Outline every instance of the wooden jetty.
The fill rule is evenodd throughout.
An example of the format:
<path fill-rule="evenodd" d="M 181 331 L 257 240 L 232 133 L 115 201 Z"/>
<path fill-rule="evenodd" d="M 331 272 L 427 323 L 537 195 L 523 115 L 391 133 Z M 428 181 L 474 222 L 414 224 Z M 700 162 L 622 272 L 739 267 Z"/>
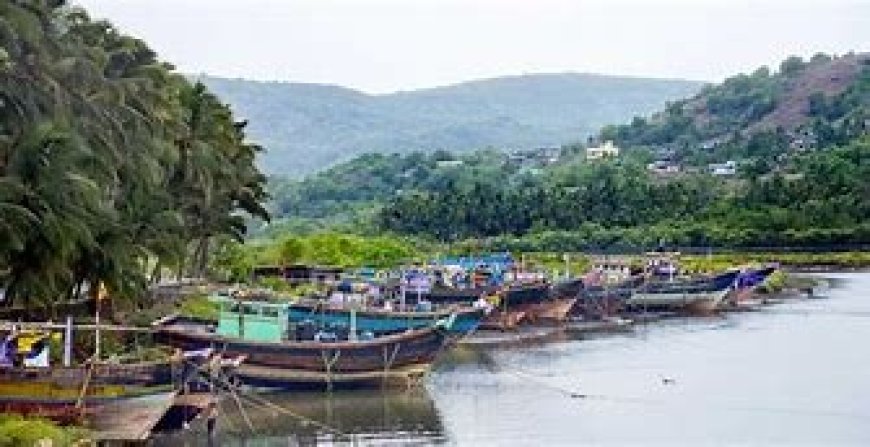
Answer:
<path fill-rule="evenodd" d="M 207 408 L 220 397 L 208 392 L 198 392 L 181 394 L 173 392 L 156 395 L 145 396 L 107 405 L 97 418 L 87 427 L 93 431 L 93 441 L 100 442 L 139 442 L 148 440 L 154 432 L 162 428 L 179 428 L 184 424 L 196 419 Z"/>
<path fill-rule="evenodd" d="M 89 428 L 93 431 L 93 437 L 96 442 L 144 441 L 150 436 L 154 428 L 172 406 L 177 395 L 173 392 L 159 394 L 127 399 L 118 402 L 105 405 L 98 418 L 94 418 L 93 422 Z"/>

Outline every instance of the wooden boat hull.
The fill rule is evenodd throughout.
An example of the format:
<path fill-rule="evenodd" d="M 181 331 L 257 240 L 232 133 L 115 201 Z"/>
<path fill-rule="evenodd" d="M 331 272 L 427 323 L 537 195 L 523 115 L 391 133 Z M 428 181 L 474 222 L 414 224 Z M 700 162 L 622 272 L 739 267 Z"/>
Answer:
<path fill-rule="evenodd" d="M 210 347 L 229 356 L 245 356 L 245 362 L 234 372 L 246 384 L 263 388 L 317 388 L 362 387 L 392 385 L 396 376 L 419 376 L 421 370 L 425 373 L 449 340 L 447 330 L 433 327 L 380 337 L 371 340 L 352 342 L 318 342 L 312 341 L 288 342 L 258 342 L 225 337 L 199 329 L 169 325 L 158 329 L 158 340 L 169 345 L 185 349 L 200 349 Z"/>
<path fill-rule="evenodd" d="M 565 297 L 563 298 L 552 298 L 528 306 L 526 317 L 526 321 L 532 323 L 546 322 L 557 323 L 566 321 L 571 310 L 575 305 L 577 298 L 571 298 Z"/>
<path fill-rule="evenodd" d="M 633 308 L 662 309 L 678 309 L 687 311 L 693 313 L 705 313 L 714 312 L 719 306 L 729 291 L 729 288 L 717 291 L 693 292 L 649 292 L 635 291 L 626 302 L 626 307 Z"/>
<path fill-rule="evenodd" d="M 715 311 L 720 305 L 728 293 L 733 287 L 739 274 L 739 271 L 731 271 L 709 278 L 701 278 L 678 282 L 654 282 L 641 285 L 633 291 L 625 304 L 628 308 L 683 310 L 702 313 Z"/>
<path fill-rule="evenodd" d="M 433 326 L 437 321 L 449 318 L 452 314 L 456 315 L 454 321 L 448 331 L 450 335 L 461 337 L 477 329 L 486 314 L 484 309 L 465 308 L 465 309 L 428 312 L 396 312 L 368 309 L 357 311 L 355 324 L 358 331 L 363 332 L 370 332 L 377 335 L 403 332 L 409 329 L 419 329 Z M 321 325 L 350 327 L 350 310 L 341 308 L 320 307 L 316 304 L 298 303 L 289 306 L 289 316 L 291 323 L 297 323 L 305 321 L 313 321 Z"/>
<path fill-rule="evenodd" d="M 496 309 L 489 313 L 480 324 L 480 329 L 497 330 L 510 330 L 516 328 L 523 320 L 526 316 L 526 310 L 508 309 L 506 310 Z"/>
<path fill-rule="evenodd" d="M 173 366 L 168 361 L 134 365 L 96 365 L 91 372 L 87 366 L 76 367 L 28 368 L 21 367 L 0 369 L 0 412 L 8 412 L 46 417 L 62 423 L 80 422 L 99 417 L 102 408 L 110 404 L 116 405 L 120 401 L 152 395 L 164 395 L 171 401 L 176 379 Z"/>

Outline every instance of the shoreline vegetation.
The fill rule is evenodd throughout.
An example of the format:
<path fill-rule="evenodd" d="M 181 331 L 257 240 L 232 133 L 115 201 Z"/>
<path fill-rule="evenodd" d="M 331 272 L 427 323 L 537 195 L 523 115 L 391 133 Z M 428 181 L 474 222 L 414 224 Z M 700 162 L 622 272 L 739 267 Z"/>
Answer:
<path fill-rule="evenodd" d="M 79 446 L 91 445 L 88 430 L 71 426 L 63 427 L 47 419 L 36 417 L 25 417 L 14 414 L 0 414 L 0 447 L 27 446 L 59 447 L 64 446 Z"/>
<path fill-rule="evenodd" d="M 509 251 L 532 268 L 538 268 L 562 277 L 565 273 L 567 254 L 569 274 L 579 275 L 590 267 L 591 259 L 609 256 L 638 257 L 651 250 L 638 249 L 612 253 L 569 251 L 531 251 L 511 250 L 485 240 L 468 240 L 451 244 L 404 236 L 364 236 L 346 233 L 320 233 L 258 240 L 247 244 L 229 243 L 222 245 L 216 254 L 209 273 L 227 282 L 248 281 L 255 265 L 280 265 L 303 264 L 340 267 L 348 269 L 363 268 L 379 268 L 419 263 L 445 256 L 469 255 L 487 252 Z M 716 248 L 707 253 L 688 252 L 680 254 L 680 261 L 688 271 L 706 273 L 747 264 L 778 263 L 787 269 L 813 271 L 858 269 L 870 267 L 870 250 L 840 251 L 757 251 L 725 250 Z M 681 252 L 678 247 L 671 251 Z"/>

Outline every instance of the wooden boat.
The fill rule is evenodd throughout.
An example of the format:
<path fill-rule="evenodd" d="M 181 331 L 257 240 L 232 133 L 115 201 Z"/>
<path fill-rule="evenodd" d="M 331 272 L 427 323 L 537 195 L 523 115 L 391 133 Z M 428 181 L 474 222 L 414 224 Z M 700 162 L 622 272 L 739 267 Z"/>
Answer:
<path fill-rule="evenodd" d="M 704 277 L 678 281 L 646 282 L 634 289 L 625 303 L 626 308 L 640 309 L 684 310 L 695 313 L 706 313 L 714 311 L 733 287 L 740 271 L 734 270 L 710 278 Z"/>
<path fill-rule="evenodd" d="M 289 305 L 289 317 L 291 324 L 312 321 L 321 326 L 340 327 L 347 329 L 352 325 L 360 332 L 369 332 L 377 336 L 433 326 L 436 322 L 455 316 L 453 323 L 449 330 L 450 336 L 461 337 L 476 330 L 482 320 L 486 315 L 486 309 L 464 306 L 451 306 L 451 309 L 428 311 L 393 311 L 369 307 L 355 310 L 352 323 L 351 310 L 346 307 L 338 307 L 332 306 L 322 301 L 296 301 Z"/>
<path fill-rule="evenodd" d="M 546 304 L 549 298 L 549 291 L 550 285 L 546 283 L 535 283 L 531 284 L 519 284 L 509 286 L 496 293 L 495 306 L 488 316 L 484 319 L 480 326 L 484 329 L 509 330 L 515 328 L 531 315 L 547 310 Z"/>
<path fill-rule="evenodd" d="M 221 316 L 217 326 L 171 318 L 155 323 L 158 340 L 169 345 L 186 349 L 198 349 L 210 347 L 228 355 L 245 357 L 245 361 L 235 372 L 245 385 L 260 388 L 300 388 L 326 389 L 372 387 L 387 385 L 411 386 L 423 378 L 448 341 L 452 318 L 429 327 L 365 340 L 336 340 L 333 335 L 321 331 L 311 340 L 295 340 L 297 334 L 291 332 L 288 304 L 254 302 L 228 303 L 221 304 Z"/>
<path fill-rule="evenodd" d="M 577 297 L 563 296 L 551 296 L 551 297 L 539 303 L 532 305 L 526 315 L 526 320 L 531 323 L 547 322 L 554 323 L 560 323 L 566 321 L 571 310 L 578 299 Z"/>
<path fill-rule="evenodd" d="M 168 408 L 176 391 L 177 378 L 173 373 L 178 365 L 168 361 L 132 364 L 99 364 L 68 367 L 24 367 L 0 368 L 0 412 L 9 412 L 46 417 L 62 423 L 80 422 L 100 417 L 101 411 L 124 400 L 151 396 L 155 399 L 166 402 Z"/>

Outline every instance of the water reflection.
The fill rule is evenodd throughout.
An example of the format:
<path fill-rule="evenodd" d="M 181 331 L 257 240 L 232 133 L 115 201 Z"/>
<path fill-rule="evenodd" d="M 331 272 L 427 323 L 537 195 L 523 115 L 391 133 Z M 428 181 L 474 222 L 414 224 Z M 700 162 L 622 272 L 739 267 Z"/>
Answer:
<path fill-rule="evenodd" d="M 293 417 L 281 411 L 245 405 L 243 410 L 254 426 L 253 432 L 248 426 L 243 415 L 231 399 L 225 399 L 221 406 L 220 429 L 216 445 L 225 446 L 265 446 L 395 443 L 403 445 L 414 444 L 434 444 L 446 442 L 446 438 L 437 409 L 427 391 L 423 388 L 409 391 L 380 390 L 326 393 L 277 393 L 260 395 L 266 399 L 302 417 Z M 199 426 L 190 432 L 166 434 L 157 439 L 155 445 L 162 446 L 194 446 L 207 445 L 206 435 Z M 305 422 L 305 418 L 325 425 L 341 434 L 330 433 L 328 429 Z"/>

